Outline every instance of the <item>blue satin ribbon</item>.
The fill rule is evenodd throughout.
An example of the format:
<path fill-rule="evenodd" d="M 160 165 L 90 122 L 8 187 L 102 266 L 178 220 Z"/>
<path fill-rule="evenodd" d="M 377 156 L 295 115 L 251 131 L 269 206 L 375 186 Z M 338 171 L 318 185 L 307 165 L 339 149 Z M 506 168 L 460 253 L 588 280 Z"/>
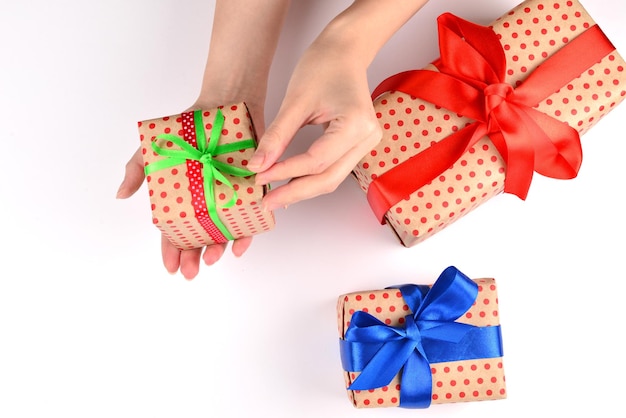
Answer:
<path fill-rule="evenodd" d="M 412 313 L 405 317 L 405 323 L 400 327 L 391 327 L 366 312 L 358 311 L 353 314 L 349 326 L 340 342 L 340 350 L 342 365 L 345 371 L 361 373 L 347 389 L 352 390 L 367 390 L 387 386 L 397 374 L 401 372 L 400 406 L 407 408 L 426 408 L 430 406 L 432 391 L 432 377 L 430 363 L 501 357 L 503 353 L 500 326 L 479 327 L 456 322 L 474 303 L 478 294 L 478 285 L 453 266 L 445 269 L 432 287 L 421 285 L 405 285 L 398 287 Z"/>

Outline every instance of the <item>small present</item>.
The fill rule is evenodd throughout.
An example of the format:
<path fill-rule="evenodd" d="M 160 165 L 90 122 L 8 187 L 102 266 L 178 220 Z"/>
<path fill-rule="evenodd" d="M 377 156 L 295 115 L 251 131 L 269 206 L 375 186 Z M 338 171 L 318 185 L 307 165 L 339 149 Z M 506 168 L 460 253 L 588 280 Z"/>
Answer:
<path fill-rule="evenodd" d="M 275 225 L 274 214 L 261 210 L 261 201 L 266 192 L 266 186 L 255 186 L 254 173 L 246 169 L 247 163 L 255 151 L 257 142 L 254 127 L 245 102 L 215 108 L 190 111 L 179 114 L 138 122 L 146 177 L 149 190 L 153 222 L 176 247 L 182 250 L 196 248 L 258 234 L 272 229 Z"/>
<path fill-rule="evenodd" d="M 433 404 L 502 399 L 506 397 L 502 342 L 498 309 L 498 300 L 495 279 L 489 278 L 471 280 L 452 265 L 444 270 L 433 286 L 411 284 L 377 290 L 350 293 L 339 297 L 337 307 L 341 359 L 349 399 L 356 408 L 385 407 L 426 408 Z"/>
<path fill-rule="evenodd" d="M 448 13 L 438 17 L 440 57 L 422 69 L 395 74 L 378 85 L 371 96 L 383 131 L 383 140 L 354 168 L 353 173 L 378 220 L 389 225 L 405 247 L 410 247 L 433 235 L 496 195 L 506 191 L 525 200 L 534 172 L 550 178 L 569 179 L 576 177 L 582 162 L 581 136 L 626 97 L 626 64 L 602 31 L 578 1 L 557 0 L 548 3 L 538 0 L 527 0 L 496 20 L 489 26 L 479 26 Z"/>

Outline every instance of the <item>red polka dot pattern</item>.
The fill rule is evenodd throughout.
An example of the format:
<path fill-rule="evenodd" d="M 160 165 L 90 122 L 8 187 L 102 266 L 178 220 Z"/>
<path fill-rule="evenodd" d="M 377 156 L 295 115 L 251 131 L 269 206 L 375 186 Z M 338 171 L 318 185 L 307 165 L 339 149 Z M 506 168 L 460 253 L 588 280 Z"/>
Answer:
<path fill-rule="evenodd" d="M 397 235 L 404 246 L 411 247 L 440 231 L 494 196 L 503 192 L 506 164 L 488 138 L 483 138 L 459 160 L 440 176 L 391 208 L 386 215 L 387 223 Z M 353 169 L 353 175 L 365 193 L 373 179 L 473 121 L 401 92 L 387 92 L 373 102 L 383 131 L 383 140 Z M 552 0 L 549 4 L 542 0 L 528 0 L 492 23 L 493 28 L 501 40 L 507 61 L 507 83 L 516 86 L 526 78 L 538 65 L 572 39 L 595 23 L 577 1 Z M 581 135 L 586 132 L 605 115 L 623 101 L 626 95 L 626 62 L 614 51 L 535 108 L 577 129 Z M 430 65 L 426 69 L 437 70 Z"/>
<path fill-rule="evenodd" d="M 506 387 L 502 356 L 497 358 L 438 363 L 431 364 L 432 378 L 432 404 L 501 399 L 506 398 Z M 337 312 L 337 321 L 341 339 L 349 325 L 352 316 L 357 310 L 365 311 L 391 326 L 400 326 L 406 315 L 411 313 L 400 292 L 395 289 L 384 289 L 345 294 L 338 297 Z M 457 322 L 483 327 L 500 325 L 496 281 L 492 278 L 474 279 L 480 291 L 474 304 Z M 388 386 L 366 391 L 347 390 L 348 396 L 355 407 L 362 408 L 399 406 L 400 377 L 396 376 Z M 345 385 L 349 386 L 360 373 L 349 373 L 344 371 Z"/>
<path fill-rule="evenodd" d="M 186 161 L 188 163 L 151 173 L 147 178 L 153 221 L 157 228 L 178 248 L 182 250 L 197 248 L 224 241 L 223 236 L 211 220 L 206 210 L 201 163 L 194 161 Z M 273 212 L 262 212 L 260 204 L 268 188 L 254 185 L 254 176 L 242 177 L 226 175 L 234 186 L 238 198 L 235 204 L 228 208 L 221 207 L 230 200 L 234 191 L 217 180 L 215 184 L 215 195 L 218 217 L 235 239 L 258 234 L 273 229 L 275 221 Z M 138 122 L 144 166 L 164 158 L 153 151 L 151 145 L 158 135 L 165 133 L 176 135 L 195 145 L 195 133 L 187 114 L 184 113 Z M 227 106 L 219 106 L 225 118 L 220 143 L 225 144 L 251 138 L 257 140 L 253 124 L 244 102 Z M 254 148 L 250 148 L 213 157 L 218 160 L 234 166 L 245 166 L 254 152 Z M 206 137 L 209 138 L 216 109 L 203 110 Z M 164 148 L 177 149 L 176 145 L 169 141 L 159 139 L 159 145 Z"/>

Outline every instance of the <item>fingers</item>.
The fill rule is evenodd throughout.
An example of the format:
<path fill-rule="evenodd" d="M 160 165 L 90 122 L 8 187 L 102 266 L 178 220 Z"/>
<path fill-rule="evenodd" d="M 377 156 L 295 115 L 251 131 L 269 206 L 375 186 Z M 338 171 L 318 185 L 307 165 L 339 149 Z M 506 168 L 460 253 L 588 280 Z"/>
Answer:
<path fill-rule="evenodd" d="M 180 251 L 180 271 L 184 278 L 188 280 L 191 280 L 195 278 L 199 272 L 200 260 L 202 252 L 202 248 L 197 248 L 189 250 Z"/>
<path fill-rule="evenodd" d="M 316 140 L 305 153 L 297 155 L 277 163 L 265 171 L 257 174 L 256 179 L 257 184 L 267 184 L 271 182 L 309 175 L 313 175 L 322 173 L 352 149 L 363 141 L 370 143 L 367 138 L 375 128 L 365 128 L 361 125 L 355 126 L 343 118 L 334 120 L 329 124 L 323 135 Z M 360 140 L 363 136 L 366 140 Z"/>
<path fill-rule="evenodd" d="M 207 246 L 205 251 L 203 255 L 203 259 L 206 265 L 212 265 L 220 259 L 224 253 L 226 248 L 226 244 L 216 244 L 214 245 Z"/>
<path fill-rule="evenodd" d="M 320 195 L 333 192 L 358 163 L 367 152 L 376 146 L 382 137 L 381 128 L 374 118 L 370 123 L 350 124 L 331 122 L 325 134 L 312 144 L 307 152 L 297 155 L 275 164 L 266 171 L 257 174 L 256 180 L 258 184 L 266 184 L 271 182 L 292 179 L 288 184 L 277 187 L 268 193 L 264 198 L 263 203 L 264 209 L 269 211 Z"/>
<path fill-rule="evenodd" d="M 233 254 L 237 257 L 239 257 L 243 255 L 251 245 L 253 237 L 243 237 L 245 238 L 238 239 L 233 242 L 232 249 Z"/>
<path fill-rule="evenodd" d="M 145 177 L 141 152 L 141 147 L 138 148 L 126 164 L 124 178 L 117 191 L 116 198 L 123 199 L 130 197 L 139 189 Z"/>
<path fill-rule="evenodd" d="M 216 263 L 223 255 L 225 251 L 227 244 L 214 244 L 206 247 L 203 257 L 204 262 L 208 265 L 212 265 Z M 239 239 L 234 240 L 232 244 L 232 252 L 236 257 L 240 257 L 250 246 L 252 242 L 252 237 L 244 237 Z"/>
<path fill-rule="evenodd" d="M 173 245 L 163 234 L 161 237 L 161 247 L 162 257 L 163 263 L 167 271 L 171 274 L 175 274 L 178 270 L 180 266 L 180 250 Z"/>
<path fill-rule="evenodd" d="M 179 269 L 181 273 L 188 281 L 193 279 L 199 274 L 200 262 L 201 258 L 209 266 L 215 264 L 223 256 L 228 243 L 220 244 L 208 245 L 202 255 L 202 248 L 181 251 L 176 247 L 162 234 L 161 240 L 162 260 L 167 271 L 171 274 L 176 274 Z M 232 247 L 232 251 L 235 256 L 240 257 L 250 246 L 252 241 L 252 237 L 245 237 L 233 241 Z"/>
<path fill-rule="evenodd" d="M 278 114 L 274 120 L 266 130 L 260 139 L 254 154 L 249 161 L 247 167 L 250 170 L 256 172 L 263 172 L 273 165 L 284 152 L 299 128 L 303 126 L 304 115 L 293 108 L 287 106 L 280 109 Z"/>
<path fill-rule="evenodd" d="M 318 174 L 307 175 L 294 178 L 286 184 L 272 190 L 264 197 L 263 202 L 264 210 L 270 211 L 281 207 L 285 207 L 297 202 L 315 197 L 323 194 L 332 193 L 351 172 L 361 159 L 365 152 L 374 147 L 371 144 L 371 139 L 351 149 L 332 165 L 325 170 Z M 374 145 L 378 140 L 374 134 L 373 139 Z"/>

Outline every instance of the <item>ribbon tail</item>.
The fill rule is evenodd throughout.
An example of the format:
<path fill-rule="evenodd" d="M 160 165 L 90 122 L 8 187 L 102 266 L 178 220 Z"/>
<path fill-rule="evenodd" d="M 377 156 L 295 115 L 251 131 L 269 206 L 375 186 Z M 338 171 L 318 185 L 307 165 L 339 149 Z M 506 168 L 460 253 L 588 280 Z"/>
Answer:
<path fill-rule="evenodd" d="M 361 372 L 380 349 L 383 346 L 384 342 L 372 342 L 350 341 L 340 338 L 339 341 L 341 363 L 344 370 L 352 372 Z"/>
<path fill-rule="evenodd" d="M 504 101 L 500 106 L 492 110 L 491 121 L 493 125 L 497 125 L 499 129 L 494 132 L 489 133 L 489 138 L 507 163 L 504 191 L 517 196 L 522 200 L 526 199 L 533 178 L 535 163 L 535 153 L 530 138 L 546 135 L 524 112 Z"/>
<path fill-rule="evenodd" d="M 432 392 L 432 375 L 430 365 L 424 355 L 417 350 L 414 350 L 405 363 L 401 375 L 400 398 L 400 406 L 404 408 L 422 409 L 430 407 Z"/>
<path fill-rule="evenodd" d="M 215 167 L 211 165 L 210 169 L 212 173 L 213 180 L 216 180 L 222 183 L 227 187 L 232 190 L 232 194 L 229 200 L 220 207 L 227 208 L 232 207 L 236 203 L 237 199 L 237 193 L 232 183 Z"/>
<path fill-rule="evenodd" d="M 523 110 L 538 127 L 542 135 L 536 135 L 532 137 L 535 151 L 535 171 L 540 174 L 548 177 L 560 179 L 571 179 L 576 177 L 582 164 L 582 147 L 579 133 L 573 128 L 565 123 L 552 118 L 545 114 L 533 108 L 523 108 Z"/>
<path fill-rule="evenodd" d="M 507 169 L 505 181 L 505 192 L 514 194 L 524 200 L 527 196 L 534 172 L 553 178 L 566 179 L 574 178 L 577 174 L 582 161 L 582 149 L 578 133 L 572 128 L 565 124 L 529 107 L 523 107 L 505 102 L 492 111 L 492 120 L 499 125 L 500 131 L 488 135 L 507 163 Z"/>
<path fill-rule="evenodd" d="M 221 220 L 217 212 L 217 207 L 215 197 L 215 190 L 214 183 L 217 175 L 219 178 L 224 177 L 212 165 L 208 168 L 206 164 L 202 171 L 204 192 L 207 211 L 211 220 L 227 240 L 234 240 L 234 238 L 228 229 Z"/>
<path fill-rule="evenodd" d="M 405 339 L 404 340 L 388 342 L 383 345 L 348 388 L 350 390 L 366 390 L 383 387 L 389 384 L 402 368 L 404 364 L 416 347 L 416 341 Z"/>
<path fill-rule="evenodd" d="M 239 177 L 245 177 L 250 176 L 255 174 L 255 173 L 243 168 L 238 167 L 229 165 L 218 160 L 214 159 L 211 164 L 218 170 L 223 173 Z"/>

